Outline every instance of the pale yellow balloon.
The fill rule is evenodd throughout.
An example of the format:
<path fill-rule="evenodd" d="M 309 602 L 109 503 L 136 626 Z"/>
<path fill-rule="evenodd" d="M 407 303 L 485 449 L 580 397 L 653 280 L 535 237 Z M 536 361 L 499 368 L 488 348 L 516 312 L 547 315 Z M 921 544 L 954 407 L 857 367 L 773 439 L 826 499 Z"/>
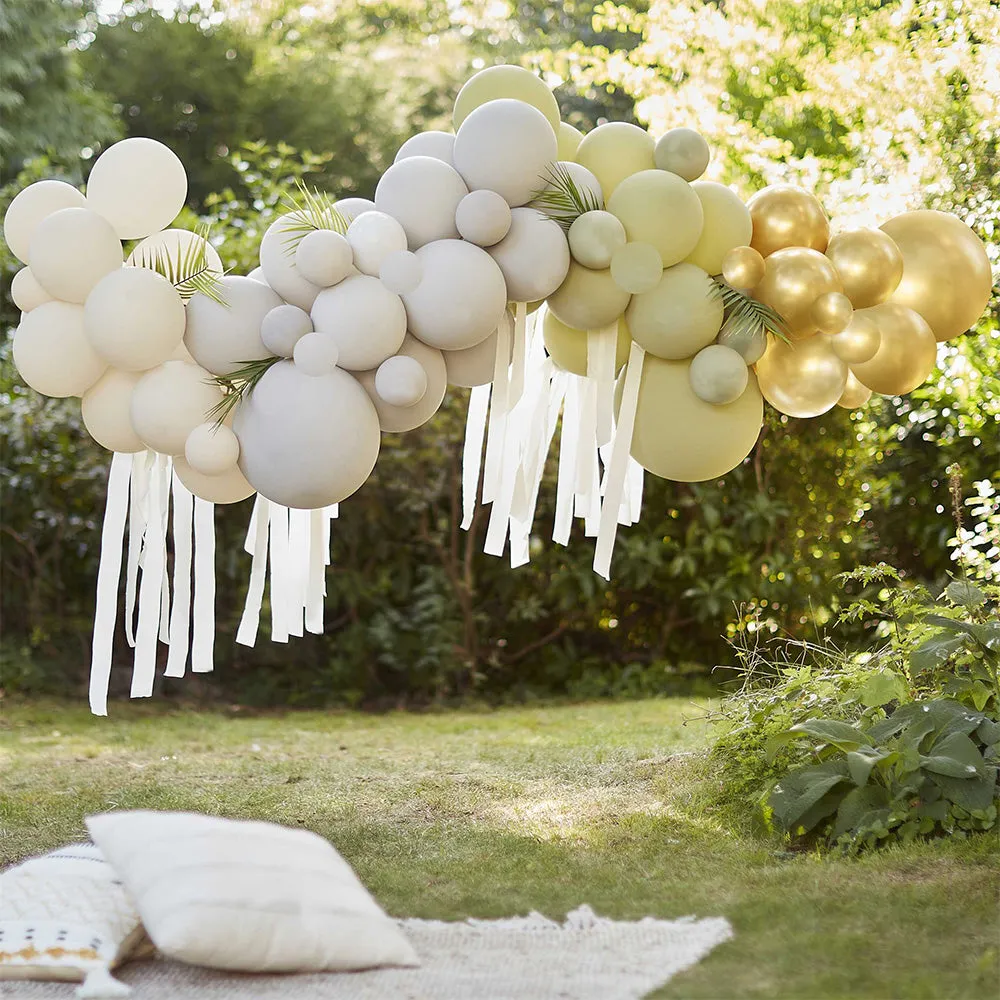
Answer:
<path fill-rule="evenodd" d="M 566 280 L 547 301 L 549 309 L 567 326 L 584 330 L 599 329 L 609 325 L 620 317 L 629 303 L 630 295 L 616 284 L 609 269 L 593 270 L 585 267 L 575 261 L 571 261 Z"/>
<path fill-rule="evenodd" d="M 546 350 L 554 362 L 561 368 L 576 375 L 587 376 L 588 338 L 592 335 L 586 331 L 569 327 L 548 310 L 545 315 L 542 326 L 543 337 Z M 630 350 L 632 338 L 624 319 L 619 319 L 617 329 L 616 353 L 615 368 L 616 372 L 626 363 Z"/>
<path fill-rule="evenodd" d="M 638 242 L 630 242 L 618 249 L 612 258 L 610 267 L 613 278 L 618 286 L 631 294 L 639 294 L 650 291 L 657 285 L 662 275 L 663 267 L 660 255 L 656 248 L 649 244 Z"/>
<path fill-rule="evenodd" d="M 934 211 L 915 211 L 898 216 L 880 227 L 896 243 L 903 257 L 903 276 L 890 301 L 916 310 L 928 323 L 938 341 L 945 341 L 963 333 L 978 321 L 990 300 L 993 285 L 990 264 L 983 243 L 971 228 L 950 214 Z"/>
<path fill-rule="evenodd" d="M 767 350 L 755 367 L 760 387 L 765 399 L 780 412 L 796 418 L 809 418 L 817 416 L 831 409 L 840 398 L 846 385 L 848 370 L 847 365 L 834 353 L 828 335 L 818 334 L 791 344 L 772 338 Z"/>
<path fill-rule="evenodd" d="M 456 131 L 472 111 L 484 104 L 497 99 L 513 99 L 528 103 L 542 112 L 550 123 L 554 131 L 558 134 L 561 122 L 558 104 L 552 92 L 542 79 L 521 66 L 499 65 L 481 70 L 469 79 L 461 89 L 456 100 L 453 115 L 453 123 Z"/>
<path fill-rule="evenodd" d="M 607 210 L 621 221 L 630 241 L 652 244 L 659 252 L 664 267 L 669 267 L 685 259 L 696 247 L 703 232 L 704 214 L 701 201 L 692 186 L 674 173 L 655 169 L 641 171 L 623 179 L 606 202 Z"/>
<path fill-rule="evenodd" d="M 875 392 L 885 395 L 900 395 L 910 392 L 925 381 L 936 365 L 937 345 L 932 329 L 921 315 L 914 310 L 891 301 L 858 312 L 858 315 L 874 320 L 880 334 L 880 342 L 877 352 L 868 362 L 850 366 L 860 382 Z"/>
<path fill-rule="evenodd" d="M 599 126 L 584 136 L 576 152 L 575 160 L 589 169 L 599 180 L 606 202 L 619 184 L 626 178 L 638 172 L 654 169 L 654 141 L 646 131 L 632 124 L 621 122 L 609 122 Z"/>
<path fill-rule="evenodd" d="M 850 322 L 853 314 L 853 308 L 850 299 L 842 292 L 830 291 L 821 295 L 814 301 L 812 309 L 812 319 L 819 332 L 835 335 L 846 329 Z"/>
<path fill-rule="evenodd" d="M 749 454 L 757 441 L 763 421 L 763 403 L 756 379 L 751 373 L 745 391 L 736 401 L 725 405 L 714 405 L 699 398 L 690 385 L 690 360 L 671 361 L 645 355 L 630 453 L 649 472 L 666 479 L 682 482 L 698 482 L 719 478 L 738 466 Z"/>
<path fill-rule="evenodd" d="M 567 236 L 571 255 L 576 262 L 591 269 L 602 270 L 609 267 L 614 253 L 626 244 L 627 238 L 624 226 L 618 218 L 610 213 L 602 210 L 584 212 L 576 218 L 570 226 Z"/>
<path fill-rule="evenodd" d="M 803 247 L 779 249 L 767 257 L 764 279 L 753 289 L 753 297 L 770 306 L 783 318 L 788 333 L 793 340 L 811 336 L 817 329 L 813 314 L 813 306 L 817 299 L 826 293 L 840 291 L 840 281 L 831 263 L 818 251 Z"/>
<path fill-rule="evenodd" d="M 722 261 L 722 276 L 729 285 L 738 290 L 751 291 L 764 277 L 766 266 L 765 260 L 758 251 L 747 245 L 736 247 L 727 252 Z"/>
<path fill-rule="evenodd" d="M 852 371 L 849 371 L 845 388 L 836 405 L 849 410 L 855 410 L 865 405 L 870 399 L 873 391 L 860 383 Z"/>
<path fill-rule="evenodd" d="M 903 271 L 903 258 L 898 246 L 887 234 L 879 230 L 860 229 L 833 236 L 826 250 L 826 256 L 830 259 L 842 281 L 844 292 L 856 309 L 870 307 L 888 299 L 899 284 Z"/>
<path fill-rule="evenodd" d="M 674 360 L 689 358 L 714 341 L 723 323 L 724 306 L 711 278 L 702 270 L 689 263 L 681 263 L 664 271 L 656 287 L 650 291 L 633 297 L 625 313 L 632 336 L 647 351 L 660 358 Z"/>
<path fill-rule="evenodd" d="M 690 185 L 701 202 L 704 218 L 703 228 L 697 244 L 685 259 L 689 262 L 695 264 L 710 274 L 715 275 L 722 273 L 724 260 L 730 251 L 748 245 L 752 236 L 753 226 L 749 211 L 738 195 L 727 186 L 712 181 L 696 181 Z"/>
<path fill-rule="evenodd" d="M 749 244 L 766 257 L 778 250 L 790 247 L 806 247 L 822 252 L 826 250 L 829 240 L 829 221 L 817 198 L 803 189 L 788 185 L 776 185 L 765 188 L 750 199 L 748 206 L 753 223 L 753 236 Z"/>
<path fill-rule="evenodd" d="M 879 328 L 874 318 L 862 311 L 854 312 L 847 327 L 832 337 L 833 350 L 842 360 L 849 364 L 858 364 L 870 361 L 878 350 L 881 339 Z"/>
<path fill-rule="evenodd" d="M 557 132 L 558 146 L 558 160 L 563 161 L 574 161 L 577 150 L 584 137 L 583 133 L 568 123 L 560 122 Z"/>

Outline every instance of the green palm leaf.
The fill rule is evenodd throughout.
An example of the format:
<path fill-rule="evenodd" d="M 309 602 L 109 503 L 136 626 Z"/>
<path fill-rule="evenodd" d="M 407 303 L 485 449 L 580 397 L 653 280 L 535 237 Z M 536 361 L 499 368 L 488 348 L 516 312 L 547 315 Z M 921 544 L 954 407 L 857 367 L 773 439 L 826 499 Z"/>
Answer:
<path fill-rule="evenodd" d="M 309 233 L 319 230 L 331 230 L 345 235 L 349 225 L 348 221 L 334 206 L 334 200 L 328 195 L 315 189 L 311 190 L 299 179 L 295 180 L 297 195 L 285 195 L 283 199 L 284 206 L 292 215 L 284 225 L 283 236 L 283 244 L 287 253 L 292 254 L 297 248 L 300 241 Z"/>
<path fill-rule="evenodd" d="M 195 230 L 199 239 L 194 240 L 173 255 L 167 247 L 141 247 L 132 265 L 150 269 L 166 277 L 177 290 L 185 302 L 195 294 L 201 294 L 224 307 L 228 305 L 222 293 L 220 283 L 223 275 L 211 266 L 207 252 L 209 229 L 206 225 Z"/>
<path fill-rule="evenodd" d="M 275 364 L 286 359 L 279 357 L 267 358 L 241 362 L 240 367 L 226 375 L 213 376 L 211 383 L 219 386 L 225 393 L 222 399 L 214 406 L 209 415 L 215 419 L 216 424 L 222 424 L 231 412 L 244 397 L 252 393 L 266 372 Z"/>
<path fill-rule="evenodd" d="M 776 310 L 727 284 L 720 277 L 716 276 L 709 294 L 714 298 L 721 297 L 725 311 L 726 322 L 739 332 L 753 334 L 768 333 L 787 343 L 791 343 L 786 321 Z"/>
<path fill-rule="evenodd" d="M 557 162 L 549 165 L 544 180 L 544 185 L 533 194 L 530 204 L 560 226 L 567 233 L 573 222 L 583 214 L 601 209 L 601 200 L 593 191 L 579 187 L 568 168 L 564 164 Z"/>

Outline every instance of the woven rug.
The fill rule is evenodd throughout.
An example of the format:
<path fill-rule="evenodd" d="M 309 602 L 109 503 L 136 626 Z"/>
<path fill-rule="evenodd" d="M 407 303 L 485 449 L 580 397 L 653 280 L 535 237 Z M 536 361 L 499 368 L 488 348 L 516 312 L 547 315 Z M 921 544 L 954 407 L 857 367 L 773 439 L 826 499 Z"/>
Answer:
<path fill-rule="evenodd" d="M 588 906 L 580 906 L 560 924 L 535 913 L 523 918 L 446 922 L 409 919 L 400 922 L 423 961 L 422 968 L 335 974 L 253 975 L 218 972 L 160 960 L 133 963 L 120 969 L 117 977 L 131 986 L 133 1000 L 476 1000 L 637 1000 L 695 963 L 732 936 L 732 928 L 724 918 L 661 920 L 648 917 L 636 922 L 619 922 L 597 916 Z M 0 983 L 0 997 L 30 1000 L 66 1000 L 74 995 L 71 984 Z"/>

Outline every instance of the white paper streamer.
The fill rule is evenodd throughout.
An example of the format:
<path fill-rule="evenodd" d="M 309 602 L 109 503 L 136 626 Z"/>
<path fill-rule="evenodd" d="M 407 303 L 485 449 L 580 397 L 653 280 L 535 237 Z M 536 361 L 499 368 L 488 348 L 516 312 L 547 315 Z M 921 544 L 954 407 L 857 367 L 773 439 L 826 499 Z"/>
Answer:
<path fill-rule="evenodd" d="M 304 613 L 306 608 L 310 563 L 310 511 L 291 507 L 289 513 L 289 544 L 288 551 L 286 608 L 290 636 L 300 637 L 304 636 Z"/>
<path fill-rule="evenodd" d="M 183 677 L 186 669 L 190 645 L 191 588 L 193 509 L 193 496 L 174 473 L 171 484 L 173 504 L 173 518 L 172 527 L 174 554 L 173 579 L 173 600 L 170 622 L 168 657 L 164 675 L 168 677 Z"/>
<path fill-rule="evenodd" d="M 288 642 L 289 631 L 285 607 L 288 552 L 288 508 L 272 502 L 269 506 L 270 538 L 269 540 L 270 574 L 271 636 L 273 642 Z"/>
<path fill-rule="evenodd" d="M 508 408 L 513 408 L 521 398 L 524 389 L 527 352 L 527 304 L 523 302 L 516 302 L 515 309 L 512 360 L 512 368 L 508 398 Z"/>
<path fill-rule="evenodd" d="M 472 388 L 470 395 L 463 452 L 462 484 L 463 519 L 460 527 L 466 531 L 471 527 L 475 512 L 483 454 L 483 442 L 492 385 L 489 383 Z"/>
<path fill-rule="evenodd" d="M 138 602 L 138 623 L 135 638 L 134 662 L 130 695 L 134 697 L 151 697 L 154 683 L 164 567 L 166 555 L 163 510 L 169 491 L 170 457 L 156 454 L 150 471 L 147 490 L 148 504 L 146 515 L 141 558 L 142 573 Z"/>
<path fill-rule="evenodd" d="M 126 639 L 131 648 L 136 645 L 134 616 L 137 591 L 138 574 L 147 514 L 149 479 L 154 456 L 149 450 L 133 454 L 128 527 L 129 532 L 126 577 L 125 612 L 124 614 Z"/>
<path fill-rule="evenodd" d="M 615 368 L 615 360 L 617 345 L 617 320 L 614 324 L 589 332 L 587 342 L 587 375 L 594 385 L 595 427 L 596 440 L 600 446 L 610 442 L 612 436 Z"/>
<path fill-rule="evenodd" d="M 308 575 L 305 611 L 305 629 L 312 634 L 322 634 L 324 630 L 325 558 L 323 525 L 330 523 L 321 509 L 309 511 L 308 534 Z"/>
<path fill-rule="evenodd" d="M 269 501 L 257 494 L 255 500 L 244 548 L 252 556 L 250 577 L 244 609 L 236 636 L 236 642 L 251 647 L 255 645 L 259 627 L 259 623 L 267 572 L 269 527 Z"/>
<path fill-rule="evenodd" d="M 502 462 L 509 401 L 510 356 L 512 331 L 508 313 L 505 312 L 505 320 L 497 327 L 497 346 L 489 414 L 482 495 L 483 503 L 491 503 L 499 492 L 502 470 Z"/>
<path fill-rule="evenodd" d="M 566 374 L 567 385 L 563 413 L 557 477 L 557 493 L 553 540 L 562 545 L 568 545 L 574 511 L 574 501 L 576 489 L 578 452 L 580 447 L 579 410 L 580 381 L 577 377 Z"/>
<path fill-rule="evenodd" d="M 194 501 L 194 604 L 193 612 L 192 671 L 197 673 L 210 672 L 214 669 L 215 617 L 215 543 L 214 504 L 195 496 Z"/>

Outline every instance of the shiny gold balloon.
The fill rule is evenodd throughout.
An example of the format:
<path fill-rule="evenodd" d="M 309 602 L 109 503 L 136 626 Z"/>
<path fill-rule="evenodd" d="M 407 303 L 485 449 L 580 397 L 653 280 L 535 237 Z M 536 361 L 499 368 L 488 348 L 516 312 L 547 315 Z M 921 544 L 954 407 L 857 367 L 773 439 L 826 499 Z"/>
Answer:
<path fill-rule="evenodd" d="M 749 246 L 740 246 L 732 249 L 725 254 L 722 261 L 722 274 L 725 281 L 734 288 L 745 291 L 752 290 L 763 279 L 765 271 L 765 260 L 758 251 Z"/>
<path fill-rule="evenodd" d="M 766 257 L 778 250 L 790 247 L 807 247 L 823 253 L 829 243 L 829 222 L 820 202 L 811 194 L 803 189 L 788 185 L 776 185 L 765 188 L 750 199 L 748 206 L 753 224 L 753 234 L 750 245 Z"/>
<path fill-rule="evenodd" d="M 790 336 L 794 339 L 806 338 L 818 329 L 813 316 L 813 305 L 819 297 L 830 292 L 839 292 L 841 288 L 839 279 L 830 262 L 817 250 L 801 247 L 779 249 L 767 258 L 764 278 L 753 291 L 753 297 L 770 306 L 783 317 Z"/>
<path fill-rule="evenodd" d="M 880 346 L 869 362 L 851 365 L 852 370 L 860 382 L 875 392 L 885 395 L 900 395 L 911 391 L 924 382 L 936 365 L 937 346 L 933 332 L 922 316 L 914 310 L 891 301 L 860 311 L 857 315 L 873 319 L 880 332 Z"/>
<path fill-rule="evenodd" d="M 864 363 L 873 358 L 880 345 L 881 335 L 876 321 L 863 310 L 854 313 L 848 326 L 832 338 L 833 351 L 848 365 Z"/>
<path fill-rule="evenodd" d="M 833 264 L 842 282 L 845 294 L 856 309 L 866 308 L 887 300 L 899 284 L 903 271 L 903 257 L 897 245 L 887 234 L 879 230 L 859 229 L 834 236 L 827 247 L 826 254 Z"/>
<path fill-rule="evenodd" d="M 806 418 L 818 416 L 832 408 L 841 397 L 847 381 L 848 367 L 833 352 L 829 336 L 817 334 L 812 337 L 790 344 L 773 338 L 767 350 L 756 366 L 759 385 L 765 399 L 780 412 L 793 417 Z"/>
<path fill-rule="evenodd" d="M 863 406 L 871 399 L 872 391 L 858 381 L 853 372 L 849 371 L 845 388 L 840 398 L 836 404 L 845 409 L 854 410 Z"/>
<path fill-rule="evenodd" d="M 816 299 L 812 308 L 812 320 L 820 332 L 833 335 L 838 334 L 846 328 L 850 322 L 853 314 L 853 309 L 850 299 L 841 292 L 832 291 L 823 294 Z"/>
<path fill-rule="evenodd" d="M 950 214 L 934 211 L 915 211 L 898 216 L 881 227 L 896 243 L 903 256 L 903 276 L 890 301 L 916 310 L 928 323 L 937 341 L 944 341 L 961 334 L 978 321 L 989 301 L 992 290 L 992 278 L 989 260 L 982 242 L 969 227 Z"/>

